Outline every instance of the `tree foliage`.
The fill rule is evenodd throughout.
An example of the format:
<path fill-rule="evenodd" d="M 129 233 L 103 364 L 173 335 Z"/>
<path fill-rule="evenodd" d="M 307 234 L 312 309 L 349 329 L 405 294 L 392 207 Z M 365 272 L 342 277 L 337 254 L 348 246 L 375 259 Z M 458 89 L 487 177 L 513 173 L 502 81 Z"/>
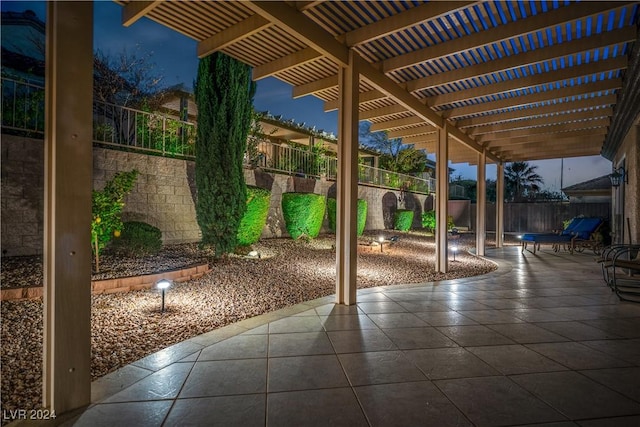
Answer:
<path fill-rule="evenodd" d="M 96 271 L 100 271 L 99 257 L 101 252 L 108 243 L 115 237 L 119 237 L 123 226 L 121 218 L 122 210 L 124 206 L 124 198 L 132 189 L 138 174 L 138 170 L 133 170 L 129 172 L 118 172 L 111 180 L 107 182 L 103 190 L 99 191 L 94 190 L 92 193 L 92 205 L 91 244 L 93 253 L 95 260 Z"/>
<path fill-rule="evenodd" d="M 410 173 L 419 173 L 425 171 L 427 157 L 423 151 L 417 150 L 411 146 L 403 143 L 401 138 L 389 138 L 387 132 L 371 132 L 369 122 L 364 121 L 360 124 L 359 131 L 359 137 L 362 144 L 381 153 L 380 162 L 380 167 L 394 172 L 409 174 Z"/>
<path fill-rule="evenodd" d="M 537 166 L 531 165 L 527 162 L 513 162 L 506 166 L 504 171 L 505 183 L 505 198 L 510 201 L 521 202 L 533 197 L 540 190 L 543 183 L 542 177 L 536 173 Z"/>
<path fill-rule="evenodd" d="M 195 169 L 197 192 L 196 214 L 202 237 L 201 246 L 213 248 L 217 256 L 232 252 L 237 244 L 237 234 L 240 222 L 246 210 L 246 187 L 243 171 L 243 158 L 252 117 L 252 102 L 255 91 L 255 84 L 251 80 L 250 67 L 222 53 L 215 53 L 200 60 L 195 90 L 196 101 L 199 115 L 196 142 L 196 160 Z"/>
<path fill-rule="evenodd" d="M 144 101 L 148 102 L 152 99 L 152 95 L 158 92 L 162 87 L 163 77 L 157 73 L 156 66 L 151 59 L 153 53 L 131 53 L 124 49 L 118 54 L 114 56 L 97 49 L 94 53 L 94 98 L 103 102 L 124 106 L 138 105 Z M 153 105 L 154 110 L 159 105 Z"/>

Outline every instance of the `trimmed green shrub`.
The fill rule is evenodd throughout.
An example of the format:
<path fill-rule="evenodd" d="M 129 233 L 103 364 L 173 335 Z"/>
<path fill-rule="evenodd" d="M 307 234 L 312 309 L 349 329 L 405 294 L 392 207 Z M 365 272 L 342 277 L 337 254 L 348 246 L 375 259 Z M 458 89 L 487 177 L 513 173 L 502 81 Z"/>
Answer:
<path fill-rule="evenodd" d="M 423 213 L 421 218 L 423 227 L 431 231 L 435 231 L 436 223 L 436 217 L 435 210 L 431 210 Z M 452 230 L 455 226 L 452 215 L 447 215 L 447 230 Z"/>
<path fill-rule="evenodd" d="M 266 222 L 269 210 L 271 192 L 265 189 L 249 186 L 247 188 L 247 206 L 246 211 L 240 223 L 237 237 L 239 246 L 247 246 L 257 242 L 261 236 L 262 230 Z"/>
<path fill-rule="evenodd" d="M 317 237 L 321 228 L 325 210 L 325 198 L 321 195 L 310 193 L 282 193 L 282 207 L 284 220 L 287 231 L 294 240 L 302 237 L 313 238 Z"/>
<path fill-rule="evenodd" d="M 357 208 L 357 235 L 360 236 L 363 234 L 366 224 L 367 212 L 368 208 L 367 201 L 363 199 L 358 199 Z M 328 226 L 330 230 L 335 233 L 336 229 L 337 201 L 333 198 L 327 198 L 327 208 Z"/>
<path fill-rule="evenodd" d="M 400 209 L 395 212 L 394 217 L 394 229 L 402 231 L 408 231 L 411 227 L 413 220 L 414 214 L 413 210 Z"/>
<path fill-rule="evenodd" d="M 117 251 L 122 252 L 129 256 L 135 256 L 149 254 L 154 254 L 160 251 L 162 247 L 162 234 L 159 228 L 144 222 L 131 221 L 129 222 L 124 222 L 122 232 L 120 238 L 113 241 L 113 245 Z"/>

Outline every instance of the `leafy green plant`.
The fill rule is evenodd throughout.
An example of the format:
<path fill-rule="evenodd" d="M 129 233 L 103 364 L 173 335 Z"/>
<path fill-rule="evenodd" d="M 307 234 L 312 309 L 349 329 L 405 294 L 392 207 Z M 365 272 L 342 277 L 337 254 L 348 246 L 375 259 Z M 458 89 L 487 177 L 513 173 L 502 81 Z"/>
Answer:
<path fill-rule="evenodd" d="M 141 255 L 158 253 L 162 247 L 162 233 L 160 229 L 145 222 L 131 221 L 129 222 L 124 222 L 121 235 L 119 239 L 113 241 L 116 250 L 132 257 Z"/>
<path fill-rule="evenodd" d="M 261 235 L 268 216 L 271 192 L 262 188 L 247 186 L 247 209 L 240 223 L 238 231 L 238 245 L 243 246 L 248 246 L 258 241 Z"/>
<path fill-rule="evenodd" d="M 357 208 L 357 235 L 360 236 L 363 234 L 365 228 L 366 222 L 367 212 L 368 208 L 367 201 L 363 199 L 358 199 Z M 336 225 L 337 203 L 336 199 L 332 198 L 327 198 L 327 208 L 328 226 L 331 231 L 334 232 L 336 231 Z"/>
<path fill-rule="evenodd" d="M 394 229 L 401 231 L 408 231 L 411 227 L 413 220 L 414 214 L 414 210 L 398 209 L 394 215 Z"/>
<path fill-rule="evenodd" d="M 138 170 L 133 170 L 129 172 L 119 172 L 107 183 L 102 191 L 93 190 L 92 195 L 92 218 L 91 229 L 92 249 L 95 260 L 96 272 L 100 271 L 99 257 L 100 253 L 113 237 L 120 237 L 123 225 L 121 219 L 121 215 L 124 204 L 124 198 L 132 189 L 138 174 Z"/>
<path fill-rule="evenodd" d="M 421 217 L 422 227 L 432 232 L 435 231 L 436 225 L 436 215 L 434 209 L 426 212 L 422 213 Z M 449 215 L 447 218 L 447 230 L 452 230 L 455 226 L 453 219 L 453 216 Z"/>
<path fill-rule="evenodd" d="M 293 239 L 304 238 L 314 238 L 318 236 L 321 228 L 325 210 L 325 198 L 321 195 L 310 193 L 282 193 L 282 210 L 286 228 L 290 235 Z"/>

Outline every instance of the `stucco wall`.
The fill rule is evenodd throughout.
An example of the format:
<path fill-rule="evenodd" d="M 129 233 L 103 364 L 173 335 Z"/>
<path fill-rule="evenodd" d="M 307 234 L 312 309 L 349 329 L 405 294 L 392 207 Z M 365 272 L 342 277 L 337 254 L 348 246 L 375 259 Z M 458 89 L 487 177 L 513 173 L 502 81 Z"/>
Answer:
<path fill-rule="evenodd" d="M 126 198 L 123 213 L 123 220 L 145 221 L 161 229 L 164 243 L 199 241 L 200 233 L 195 214 L 195 166 L 193 162 L 99 148 L 94 148 L 93 157 L 94 189 L 101 189 L 117 172 L 135 169 L 140 172 L 133 190 Z M 1 245 L 3 255 L 11 256 L 41 254 L 43 234 L 43 199 L 44 187 L 43 140 L 3 135 L 2 146 L 2 207 L 0 221 L 2 225 Z M 247 184 L 271 189 L 272 193 L 269 217 L 262 234 L 263 238 L 287 236 L 281 208 L 282 192 L 310 192 L 335 197 L 335 183 L 330 181 L 300 178 L 283 175 L 268 174 L 260 171 L 244 170 Z M 367 229 L 378 229 L 391 228 L 393 212 L 399 207 L 415 210 L 414 227 L 420 227 L 420 214 L 424 211 L 427 195 L 408 194 L 403 204 L 398 203 L 399 192 L 359 185 L 358 197 L 368 201 Z M 322 231 L 328 231 L 326 221 Z"/>
<path fill-rule="evenodd" d="M 624 242 L 628 244 L 629 238 L 627 222 L 627 217 L 629 220 L 629 225 L 631 229 L 631 241 L 634 243 L 640 243 L 640 156 L 640 126 L 637 124 L 631 128 L 624 141 L 613 160 L 614 167 L 618 167 L 623 164 L 628 175 L 628 183 L 618 190 L 614 190 L 613 210 L 614 216 L 617 225 L 614 229 L 621 229 L 618 227 L 624 227 Z M 617 209 L 616 205 L 619 201 L 620 192 L 624 192 L 624 197 L 623 216 L 616 215 Z"/>

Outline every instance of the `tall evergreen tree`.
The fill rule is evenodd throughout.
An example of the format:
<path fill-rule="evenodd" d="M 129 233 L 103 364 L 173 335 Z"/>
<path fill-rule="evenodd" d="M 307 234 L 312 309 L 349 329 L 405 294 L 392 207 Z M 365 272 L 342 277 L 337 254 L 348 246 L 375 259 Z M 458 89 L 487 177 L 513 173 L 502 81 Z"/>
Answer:
<path fill-rule="evenodd" d="M 196 205 L 197 220 L 202 233 L 201 247 L 213 247 L 217 256 L 233 251 L 237 244 L 237 231 L 246 208 L 246 186 L 243 173 L 243 158 L 252 117 L 252 103 L 256 85 L 251 80 L 250 67 L 222 53 L 215 53 L 200 60 L 195 89 L 196 101 L 198 109 L 198 122 L 196 144 L 196 183 L 198 195 Z"/>

